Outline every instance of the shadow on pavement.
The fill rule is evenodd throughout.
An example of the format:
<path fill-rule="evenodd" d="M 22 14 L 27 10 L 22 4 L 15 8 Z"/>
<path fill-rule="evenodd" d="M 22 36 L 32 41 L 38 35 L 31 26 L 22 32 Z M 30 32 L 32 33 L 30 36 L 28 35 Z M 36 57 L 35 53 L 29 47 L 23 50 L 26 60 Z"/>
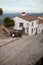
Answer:
<path fill-rule="evenodd" d="M 43 65 L 43 57 L 41 57 L 36 63 L 35 65 Z"/>

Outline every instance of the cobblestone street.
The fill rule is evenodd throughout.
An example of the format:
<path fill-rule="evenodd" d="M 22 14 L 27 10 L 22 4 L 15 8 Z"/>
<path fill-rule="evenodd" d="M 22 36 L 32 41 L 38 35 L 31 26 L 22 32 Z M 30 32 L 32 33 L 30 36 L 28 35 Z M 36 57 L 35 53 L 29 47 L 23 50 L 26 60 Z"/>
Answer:
<path fill-rule="evenodd" d="M 28 36 L 24 36 L 15 41 L 12 41 L 11 43 L 4 46 L 0 47 L 0 65 L 34 65 L 37 60 L 41 57 L 43 57 L 43 34 L 37 34 L 39 35 Z"/>

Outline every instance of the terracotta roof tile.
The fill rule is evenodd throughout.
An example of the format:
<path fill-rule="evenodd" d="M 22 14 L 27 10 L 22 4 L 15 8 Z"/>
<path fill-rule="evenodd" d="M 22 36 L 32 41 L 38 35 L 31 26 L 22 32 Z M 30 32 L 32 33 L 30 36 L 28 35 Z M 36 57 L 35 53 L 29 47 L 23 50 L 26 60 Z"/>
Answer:
<path fill-rule="evenodd" d="M 37 20 L 37 17 L 33 16 L 30 16 L 26 15 L 24 16 L 18 16 L 21 18 L 30 22 L 30 21 Z"/>
<path fill-rule="evenodd" d="M 43 24 L 43 20 L 39 19 L 39 24 Z"/>

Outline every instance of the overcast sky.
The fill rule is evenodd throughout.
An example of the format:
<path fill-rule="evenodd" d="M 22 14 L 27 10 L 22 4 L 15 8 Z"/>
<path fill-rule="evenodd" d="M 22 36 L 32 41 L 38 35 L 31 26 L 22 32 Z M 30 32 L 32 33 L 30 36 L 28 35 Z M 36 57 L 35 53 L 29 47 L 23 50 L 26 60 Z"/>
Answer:
<path fill-rule="evenodd" d="M 43 0 L 0 0 L 0 8 L 3 8 L 3 11 L 6 13 L 10 13 L 19 12 L 26 11 L 24 12 L 35 13 L 42 13 L 43 11 Z"/>

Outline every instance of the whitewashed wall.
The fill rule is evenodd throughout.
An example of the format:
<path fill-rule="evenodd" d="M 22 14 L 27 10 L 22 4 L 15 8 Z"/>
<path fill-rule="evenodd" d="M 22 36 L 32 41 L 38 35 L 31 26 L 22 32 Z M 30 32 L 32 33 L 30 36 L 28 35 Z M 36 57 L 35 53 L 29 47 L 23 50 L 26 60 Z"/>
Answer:
<path fill-rule="evenodd" d="M 16 17 L 12 19 L 16 22 L 15 23 L 14 29 L 21 29 L 23 28 L 19 27 L 19 23 L 23 23 L 23 27 L 25 28 L 25 33 L 27 33 L 27 26 L 28 28 L 28 35 L 34 35 L 36 33 L 36 29 L 38 26 L 36 22 L 38 21 L 36 20 L 32 21 L 30 22 L 18 17 Z M 31 30 L 33 27 L 33 32 L 32 34 Z M 32 22 L 33 22 L 33 26 L 32 27 Z M 27 25 L 28 23 L 28 27 Z M 34 29 L 35 27 L 35 31 Z"/>
<path fill-rule="evenodd" d="M 32 20 L 30 24 L 31 26 L 29 28 L 29 35 L 34 35 L 36 32 L 36 28 L 38 28 L 38 27 L 37 21 L 39 20 L 35 20 L 33 21 Z M 33 23 L 33 27 L 32 25 L 32 21 Z M 32 34 L 32 30 L 33 28 L 33 32 Z"/>
<path fill-rule="evenodd" d="M 39 24 L 38 30 L 38 34 L 41 33 L 42 33 L 43 25 L 43 24 Z"/>
<path fill-rule="evenodd" d="M 26 34 L 27 32 L 26 28 L 27 30 L 27 24 L 29 24 L 29 22 L 25 20 L 18 17 L 16 17 L 12 19 L 16 22 L 15 23 L 14 29 L 21 29 L 23 27 L 19 27 L 19 23 L 23 23 L 23 26 L 25 29 Z"/>

